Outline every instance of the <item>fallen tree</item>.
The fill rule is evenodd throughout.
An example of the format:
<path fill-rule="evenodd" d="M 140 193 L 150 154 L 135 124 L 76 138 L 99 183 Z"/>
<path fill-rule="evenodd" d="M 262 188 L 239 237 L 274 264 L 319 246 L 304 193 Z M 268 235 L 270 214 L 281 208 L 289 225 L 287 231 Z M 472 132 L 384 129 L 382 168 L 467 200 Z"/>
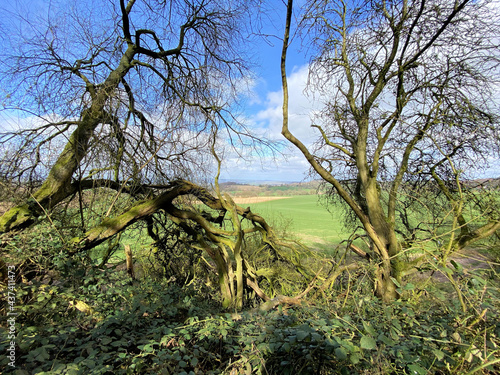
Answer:
<path fill-rule="evenodd" d="M 254 232 L 277 254 L 280 246 L 270 226 L 259 216 L 238 206 L 227 196 L 213 195 L 201 187 L 178 177 L 193 179 L 195 174 L 209 169 L 205 156 L 209 155 L 217 130 L 224 129 L 231 145 L 253 146 L 256 139 L 228 110 L 240 91 L 248 70 L 239 45 L 245 40 L 250 1 L 175 1 L 167 5 L 162 2 L 121 0 L 116 4 L 100 4 L 98 13 L 87 11 L 96 5 L 90 0 L 51 7 L 44 17 L 26 12 L 2 21 L 2 27 L 20 30 L 6 39 L 6 53 L 0 64 L 0 78 L 9 106 L 23 112 L 32 122 L 19 118 L 22 127 L 0 134 L 1 153 L 0 176 L 2 180 L 16 182 L 27 192 L 24 201 L 10 208 L 0 219 L 0 233 L 11 233 L 26 229 L 46 218 L 59 220 L 55 211 L 68 213 L 68 207 L 77 204 L 80 217 L 79 229 L 71 232 L 73 251 L 87 252 L 103 242 L 118 236 L 132 224 L 141 221 L 146 223 L 149 236 L 159 245 L 164 246 L 166 230 L 156 224 L 163 219 L 177 229 L 179 241 L 185 241 L 186 248 L 196 248 L 208 255 L 217 273 L 225 307 L 242 307 L 245 287 L 265 299 L 269 297 L 259 288 L 256 273 L 244 256 L 245 236 Z M 117 191 L 106 212 L 95 212 L 85 207 L 85 191 L 101 192 Z M 181 205 L 174 199 L 189 195 L 219 216 L 212 218 L 196 208 Z M 117 208 L 115 202 L 125 196 L 130 197 L 129 203 Z"/>
<path fill-rule="evenodd" d="M 0 79 L 5 95 L 4 110 L 15 109 L 14 117 L 22 125 L 0 132 L 0 179 L 7 181 L 16 181 L 30 192 L 30 199 L 12 208 L 0 218 L 0 233 L 24 228 L 74 193 L 74 188 L 82 189 L 102 179 L 117 183 L 129 180 L 141 186 L 193 175 L 196 169 L 206 169 L 204 157 L 213 127 L 225 128 L 231 134 L 252 144 L 255 139 L 227 109 L 242 87 L 234 83 L 245 76 L 247 69 L 238 46 L 245 39 L 243 32 L 248 14 L 249 2 L 175 1 L 168 6 L 162 2 L 149 1 L 121 0 L 115 4 L 99 4 L 100 13 L 87 12 L 97 6 L 91 0 L 69 4 L 52 4 L 43 18 L 38 14 L 13 14 L 0 26 L 18 31 L 6 39 L 5 55 L 0 64 Z"/>
<path fill-rule="evenodd" d="M 303 274 L 307 273 L 296 256 L 291 258 L 281 252 L 284 247 L 296 254 L 297 250 L 294 243 L 280 240 L 263 217 L 246 208 L 236 205 L 228 194 L 215 196 L 209 190 L 186 180 L 177 180 L 161 187 L 157 186 L 153 189 L 158 193 L 155 197 L 141 200 L 117 216 L 104 218 L 100 224 L 90 229 L 83 235 L 72 239 L 73 251 L 89 250 L 121 233 L 133 224 L 141 220 L 147 223 L 149 236 L 157 242 L 161 242 L 161 235 L 154 231 L 152 218 L 156 215 L 166 215 L 184 235 L 190 236 L 190 245 L 203 250 L 215 265 L 220 290 L 224 307 L 233 307 L 239 309 L 243 306 L 244 290 L 250 288 L 257 296 L 266 301 L 272 299 L 259 287 L 258 274 L 245 257 L 245 236 L 255 233 L 261 237 L 261 246 L 269 247 L 277 258 L 293 263 Z M 198 204 L 186 205 L 179 201 L 179 197 L 188 196 Z M 213 216 L 196 205 L 205 207 L 215 214 Z M 152 188 L 144 186 L 144 190 L 152 194 Z M 115 183 L 107 185 L 117 187 Z"/>

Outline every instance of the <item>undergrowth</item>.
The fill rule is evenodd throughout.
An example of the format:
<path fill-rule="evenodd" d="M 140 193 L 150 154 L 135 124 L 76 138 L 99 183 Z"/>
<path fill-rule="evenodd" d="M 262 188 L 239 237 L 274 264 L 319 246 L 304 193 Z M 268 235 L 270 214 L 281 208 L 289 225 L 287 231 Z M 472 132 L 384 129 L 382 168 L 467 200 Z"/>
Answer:
<path fill-rule="evenodd" d="M 384 304 L 374 297 L 369 289 L 369 277 L 342 276 L 320 296 L 305 298 L 303 305 L 291 307 L 283 306 L 265 313 L 252 310 L 240 313 L 221 310 L 217 291 L 195 279 L 187 286 L 149 274 L 141 279 L 132 281 L 124 271 L 113 267 L 98 267 L 80 254 L 68 255 L 58 237 L 47 232 L 31 239 L 11 238 L 3 244 L 3 251 L 9 250 L 7 261 L 16 265 L 16 354 L 15 369 L 10 365 L 6 354 L 10 345 L 6 321 L 8 287 L 1 283 L 0 370 L 5 373 L 28 374 L 349 374 L 492 374 L 500 372 L 500 298 L 494 285 L 499 284 L 495 273 L 475 273 L 452 269 L 470 308 L 465 314 L 451 292 L 438 283 L 408 283 L 400 287 L 402 298 L 391 304 Z M 293 293 L 293 284 L 287 289 Z"/>

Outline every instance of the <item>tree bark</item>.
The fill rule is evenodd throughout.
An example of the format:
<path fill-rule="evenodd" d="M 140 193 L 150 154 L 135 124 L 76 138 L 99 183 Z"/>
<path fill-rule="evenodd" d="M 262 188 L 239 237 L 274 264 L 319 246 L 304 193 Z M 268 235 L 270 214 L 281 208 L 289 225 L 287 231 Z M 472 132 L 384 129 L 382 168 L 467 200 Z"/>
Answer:
<path fill-rule="evenodd" d="M 127 272 L 133 281 L 135 278 L 134 267 L 133 260 L 132 251 L 130 246 L 129 245 L 125 245 L 125 249 L 126 261 Z"/>
<path fill-rule="evenodd" d="M 391 278 L 392 268 L 391 263 L 394 262 L 395 272 L 399 269 L 396 258 L 389 256 L 389 250 L 397 254 L 397 244 L 391 246 L 387 237 L 395 240 L 395 236 L 388 236 L 388 230 L 387 223 L 384 219 L 385 215 L 381 209 L 380 202 L 376 200 L 378 196 L 376 189 L 375 177 L 370 176 L 366 155 L 366 138 L 368 134 L 368 119 L 358 118 L 359 131 L 356 150 L 356 161 L 358 165 L 359 172 L 367 198 L 369 212 L 365 213 L 360 206 L 344 188 L 338 180 L 320 164 L 306 146 L 290 132 L 288 124 L 288 105 L 289 98 L 286 68 L 286 62 L 290 31 L 293 4 L 293 0 L 289 0 L 287 6 L 287 13 L 281 60 L 281 70 L 283 93 L 283 120 L 282 133 L 284 137 L 299 149 L 313 168 L 323 179 L 334 187 L 342 199 L 347 203 L 357 216 L 374 245 L 374 249 L 382 261 L 376 276 L 376 294 L 384 301 L 394 300 L 397 296 L 396 287 Z M 352 103 L 353 112 L 357 113 L 356 105 L 353 98 Z M 373 181 L 370 186 L 370 177 Z"/>
<path fill-rule="evenodd" d="M 122 80 L 130 69 L 132 60 L 136 52 L 135 46 L 129 45 L 116 69 L 111 72 L 98 91 L 91 96 L 92 100 L 90 107 L 84 110 L 76 130 L 72 133 L 66 145 L 51 169 L 47 178 L 42 185 L 25 204 L 13 207 L 0 218 L 0 233 L 20 229 L 31 224 L 45 210 L 49 210 L 71 194 L 72 178 L 79 166 L 81 161 L 87 153 L 90 139 L 99 124 L 106 123 L 111 120 L 106 112 L 105 107 Z"/>

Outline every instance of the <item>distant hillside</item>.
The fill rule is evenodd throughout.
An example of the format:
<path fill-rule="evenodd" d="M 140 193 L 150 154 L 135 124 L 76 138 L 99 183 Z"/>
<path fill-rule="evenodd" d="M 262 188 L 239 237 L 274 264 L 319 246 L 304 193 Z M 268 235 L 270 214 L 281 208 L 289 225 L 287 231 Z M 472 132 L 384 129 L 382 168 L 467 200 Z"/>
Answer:
<path fill-rule="evenodd" d="M 262 182 L 242 183 L 229 181 L 220 183 L 221 192 L 226 192 L 235 197 L 279 196 L 312 195 L 317 194 L 321 181 L 317 180 L 306 182 L 281 183 L 275 182 Z M 488 178 L 486 179 L 478 179 L 464 182 L 464 184 L 470 188 L 489 189 L 500 189 L 500 178 Z"/>
<path fill-rule="evenodd" d="M 283 196 L 306 195 L 315 195 L 320 184 L 320 181 L 310 181 L 310 182 L 271 184 L 266 183 L 257 185 L 251 184 L 244 184 L 233 182 L 224 182 L 220 184 L 221 191 L 226 192 L 235 197 L 267 196 Z"/>
<path fill-rule="evenodd" d="M 471 187 L 480 188 L 484 188 L 493 189 L 500 188 L 500 178 L 487 178 L 485 179 L 477 179 L 472 181 L 468 181 L 467 184 Z"/>

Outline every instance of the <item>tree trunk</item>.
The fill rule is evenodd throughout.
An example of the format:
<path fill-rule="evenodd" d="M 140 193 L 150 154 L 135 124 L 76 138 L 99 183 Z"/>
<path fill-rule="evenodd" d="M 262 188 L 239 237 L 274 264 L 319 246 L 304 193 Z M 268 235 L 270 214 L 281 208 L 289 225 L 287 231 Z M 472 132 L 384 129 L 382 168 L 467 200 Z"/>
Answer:
<path fill-rule="evenodd" d="M 375 286 L 375 294 L 385 302 L 395 301 L 399 296 L 396 286 L 391 278 L 393 278 L 399 282 L 401 279 L 401 264 L 398 256 L 399 252 L 399 244 L 395 232 L 383 210 L 381 203 L 381 199 L 376 179 L 372 177 L 364 180 L 365 189 L 364 189 L 369 219 L 380 241 L 385 247 L 384 251 L 379 251 L 379 255 L 381 263 L 378 267 L 375 277 L 376 281 Z"/>
<path fill-rule="evenodd" d="M 389 265 L 385 264 L 379 266 L 376 272 L 375 283 L 375 295 L 385 302 L 393 302 L 400 296 L 396 289 L 396 285 L 391 278 L 391 267 L 389 262 Z"/>
<path fill-rule="evenodd" d="M 125 249 L 126 261 L 127 272 L 133 281 L 135 279 L 134 268 L 132 252 L 131 248 L 129 245 L 125 245 Z"/>
<path fill-rule="evenodd" d="M 92 95 L 92 102 L 89 108 L 83 111 L 79 124 L 76 129 L 71 135 L 64 149 L 51 169 L 47 178 L 42 185 L 25 204 L 14 207 L 5 213 L 0 219 L 0 233 L 16 230 L 31 224 L 45 210 L 49 210 L 70 195 L 72 190 L 71 184 L 73 175 L 77 171 L 81 161 L 88 151 L 89 141 L 98 125 L 111 121 L 104 108 L 118 87 L 122 79 L 127 73 L 131 67 L 131 62 L 136 52 L 134 46 L 130 45 L 122 57 L 119 66 L 113 71 L 109 75 L 97 92 Z"/>
<path fill-rule="evenodd" d="M 8 274 L 8 270 L 7 265 L 2 258 L 1 256 L 0 258 L 0 282 L 7 284 Z"/>

